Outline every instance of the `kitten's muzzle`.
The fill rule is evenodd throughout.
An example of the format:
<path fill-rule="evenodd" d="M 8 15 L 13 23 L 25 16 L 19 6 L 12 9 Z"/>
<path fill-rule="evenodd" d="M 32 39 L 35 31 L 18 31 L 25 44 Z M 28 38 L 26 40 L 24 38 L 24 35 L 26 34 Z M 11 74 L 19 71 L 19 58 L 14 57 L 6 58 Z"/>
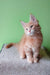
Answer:
<path fill-rule="evenodd" d="M 31 32 L 31 30 L 28 31 Z"/>

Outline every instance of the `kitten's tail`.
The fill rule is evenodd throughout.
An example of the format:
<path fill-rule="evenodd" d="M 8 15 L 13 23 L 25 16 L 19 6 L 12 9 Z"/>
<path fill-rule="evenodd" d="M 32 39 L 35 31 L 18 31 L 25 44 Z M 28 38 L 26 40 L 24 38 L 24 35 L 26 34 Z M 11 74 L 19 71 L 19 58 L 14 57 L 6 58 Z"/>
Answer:
<path fill-rule="evenodd" d="M 11 43 L 7 45 L 6 48 L 11 48 L 9 47 L 16 46 L 14 47 L 19 48 L 19 44 L 17 43 Z"/>

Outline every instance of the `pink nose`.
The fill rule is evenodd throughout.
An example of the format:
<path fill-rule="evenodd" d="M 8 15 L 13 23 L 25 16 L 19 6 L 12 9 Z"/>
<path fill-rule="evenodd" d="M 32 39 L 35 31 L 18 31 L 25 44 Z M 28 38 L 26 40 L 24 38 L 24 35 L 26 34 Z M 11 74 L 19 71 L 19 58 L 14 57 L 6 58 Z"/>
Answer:
<path fill-rule="evenodd" d="M 31 30 L 28 31 L 31 32 Z"/>

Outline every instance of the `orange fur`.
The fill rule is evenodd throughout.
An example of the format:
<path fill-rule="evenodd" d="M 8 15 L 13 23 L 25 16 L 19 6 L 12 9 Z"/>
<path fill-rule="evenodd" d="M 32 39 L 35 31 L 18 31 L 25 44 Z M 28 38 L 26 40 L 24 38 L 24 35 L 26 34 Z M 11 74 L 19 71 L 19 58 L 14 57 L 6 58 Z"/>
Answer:
<path fill-rule="evenodd" d="M 32 62 L 35 62 L 36 63 L 38 61 L 38 58 L 37 58 L 39 54 L 40 48 L 41 47 L 42 41 L 43 40 L 42 33 L 41 33 L 41 29 L 37 20 L 36 19 L 32 14 L 30 18 L 30 22 L 28 23 L 21 22 L 24 28 L 25 34 L 23 36 L 20 42 L 18 44 L 14 44 L 12 43 L 6 46 L 6 48 L 9 48 L 9 47 L 13 46 L 13 45 L 16 46 L 18 48 L 19 52 L 21 58 L 24 58 L 27 57 L 28 62 L 32 63 Z M 31 33 L 31 29 L 33 32 Z M 31 25 L 32 25 L 32 28 Z M 34 30 L 34 31 L 33 30 Z"/>

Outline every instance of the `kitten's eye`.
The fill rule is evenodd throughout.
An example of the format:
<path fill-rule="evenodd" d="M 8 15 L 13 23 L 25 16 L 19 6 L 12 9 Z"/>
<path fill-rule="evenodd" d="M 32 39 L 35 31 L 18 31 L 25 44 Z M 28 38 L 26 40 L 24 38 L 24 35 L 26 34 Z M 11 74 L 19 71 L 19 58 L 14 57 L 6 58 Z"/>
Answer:
<path fill-rule="evenodd" d="M 29 27 L 32 28 L 34 26 L 32 25 Z"/>
<path fill-rule="evenodd" d="M 28 30 L 28 28 L 25 29 Z"/>

